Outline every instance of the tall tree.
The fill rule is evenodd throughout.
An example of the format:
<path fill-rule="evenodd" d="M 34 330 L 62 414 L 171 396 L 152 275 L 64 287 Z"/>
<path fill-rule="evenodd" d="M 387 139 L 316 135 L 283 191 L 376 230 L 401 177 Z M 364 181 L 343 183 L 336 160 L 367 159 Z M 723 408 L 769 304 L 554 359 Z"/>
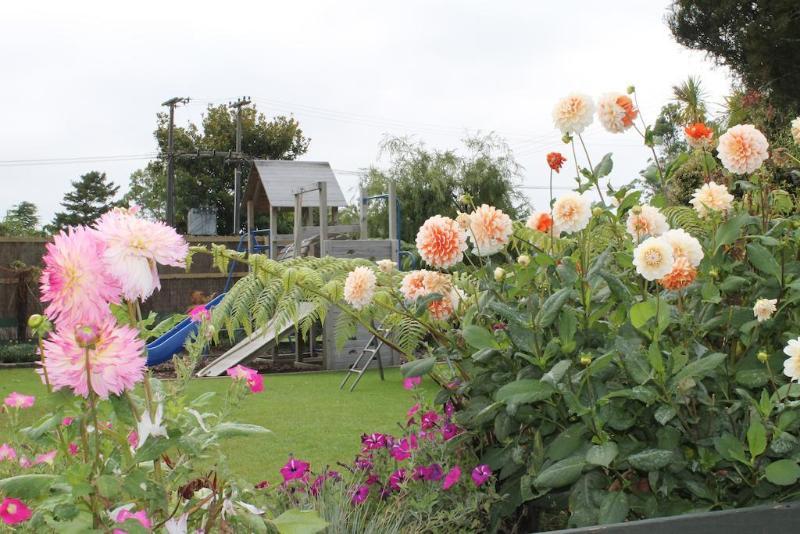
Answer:
<path fill-rule="evenodd" d="M 34 203 L 27 201 L 23 201 L 8 210 L 0 226 L 0 234 L 11 236 L 33 236 L 41 234 L 39 228 L 39 219 L 38 208 Z"/>
<path fill-rule="evenodd" d="M 57 212 L 52 223 L 53 230 L 63 229 L 69 226 L 86 225 L 91 224 L 104 213 L 115 206 L 114 198 L 120 187 L 107 179 L 106 174 L 94 170 L 83 175 L 77 180 L 72 182 L 73 190 L 65 194 L 64 199 L 61 204 L 65 211 Z"/>
<path fill-rule="evenodd" d="M 179 230 L 185 231 L 188 209 L 195 207 L 214 207 L 217 211 L 217 229 L 220 234 L 230 234 L 236 231 L 232 228 L 234 165 L 221 157 L 196 159 L 180 158 L 176 159 L 176 224 Z M 291 117 L 277 116 L 269 120 L 254 107 L 242 108 L 242 150 L 249 157 L 267 159 L 294 159 L 307 151 L 310 139 L 306 138 L 297 120 Z M 157 128 L 154 133 L 161 153 L 159 158 L 131 175 L 129 192 L 123 197 L 126 202 L 141 205 L 146 215 L 161 219 L 166 210 L 166 160 L 168 115 L 161 113 L 157 117 Z M 174 129 L 174 144 L 176 153 L 187 153 L 199 150 L 233 150 L 235 145 L 235 112 L 224 105 L 208 106 L 200 126 L 192 123 Z M 246 179 L 249 174 L 249 164 L 243 164 L 242 174 Z"/>
<path fill-rule="evenodd" d="M 740 0 L 674 0 L 667 21 L 674 36 L 679 43 L 690 48 L 705 51 L 719 64 L 728 66 L 744 85 L 746 89 L 769 95 L 775 105 L 794 113 L 800 108 L 800 71 L 797 67 L 798 53 L 797 29 L 800 25 L 800 3 L 796 0 L 755 0 L 744 2 Z"/>
<path fill-rule="evenodd" d="M 451 150 L 432 150 L 405 137 L 389 137 L 383 141 L 381 151 L 391 159 L 387 169 L 371 168 L 360 183 L 369 196 L 386 193 L 388 180 L 395 180 L 401 215 L 400 239 L 410 242 L 414 241 L 417 230 L 426 219 L 435 214 L 455 216 L 459 206 L 458 201 L 461 195 L 468 194 L 476 205 L 484 203 L 491 204 L 507 213 L 514 219 L 526 214 L 524 195 L 517 189 L 520 169 L 506 143 L 494 135 L 468 137 L 463 141 L 464 147 L 461 151 Z M 376 236 L 386 236 L 388 232 L 388 213 L 385 202 L 369 206 L 370 232 Z"/>

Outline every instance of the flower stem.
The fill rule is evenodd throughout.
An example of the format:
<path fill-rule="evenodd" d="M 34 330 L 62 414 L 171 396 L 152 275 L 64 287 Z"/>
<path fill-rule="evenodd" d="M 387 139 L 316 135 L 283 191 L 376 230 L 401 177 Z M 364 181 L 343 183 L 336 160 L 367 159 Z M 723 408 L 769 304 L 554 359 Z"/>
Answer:
<path fill-rule="evenodd" d="M 594 176 L 594 167 L 592 163 L 586 146 L 582 138 L 581 134 L 577 134 L 582 147 L 586 156 L 589 167 L 591 173 L 594 178 L 594 184 L 596 188 L 600 198 L 601 203 L 605 207 L 606 205 L 599 184 L 599 178 L 596 176 Z"/>

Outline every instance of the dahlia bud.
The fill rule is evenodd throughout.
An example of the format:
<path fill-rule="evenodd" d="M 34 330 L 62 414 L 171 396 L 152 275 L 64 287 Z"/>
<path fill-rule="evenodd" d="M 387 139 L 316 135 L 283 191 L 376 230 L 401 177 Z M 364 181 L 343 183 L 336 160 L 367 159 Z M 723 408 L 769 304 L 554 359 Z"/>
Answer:
<path fill-rule="evenodd" d="M 584 354 L 580 356 L 580 361 L 581 365 L 586 366 L 588 366 L 592 361 L 592 356 L 588 354 Z"/>
<path fill-rule="evenodd" d="M 75 328 L 75 338 L 79 346 L 85 348 L 93 346 L 96 342 L 98 337 L 97 329 L 91 326 L 88 325 Z"/>
<path fill-rule="evenodd" d="M 594 209 L 593 207 L 592 213 L 594 217 L 598 217 L 602 215 L 604 211 L 603 208 L 599 207 L 595 207 Z"/>
<path fill-rule="evenodd" d="M 473 200 L 471 196 L 471 195 L 464 193 L 466 194 L 462 194 L 459 198 L 459 203 L 462 204 L 471 204 Z"/>
<path fill-rule="evenodd" d="M 501 282 L 504 279 L 505 275 L 505 270 L 501 267 L 497 267 L 494 271 L 494 278 L 497 282 Z"/>
<path fill-rule="evenodd" d="M 627 87 L 627 94 L 633 94 L 635 91 L 635 86 L 631 85 Z"/>
<path fill-rule="evenodd" d="M 642 209 L 640 205 L 636 205 L 631 208 L 631 212 L 635 215 L 639 215 L 642 213 Z"/>
<path fill-rule="evenodd" d="M 709 276 L 714 279 L 718 278 L 719 274 L 719 271 L 715 268 L 713 268 L 709 270 Z"/>
<path fill-rule="evenodd" d="M 767 352 L 763 351 L 759 351 L 761 352 L 758 352 L 757 357 L 758 361 L 762 363 L 762 364 L 766 364 L 768 360 L 769 356 Z"/>
<path fill-rule="evenodd" d="M 530 264 L 531 260 L 530 256 L 526 255 L 520 255 L 517 260 L 518 264 L 524 267 L 526 267 Z"/>
<path fill-rule="evenodd" d="M 564 144 L 568 144 L 572 141 L 572 137 L 568 134 L 564 134 L 562 137 L 562 141 Z"/>
<path fill-rule="evenodd" d="M 28 325 L 31 330 L 35 330 L 39 328 L 44 322 L 44 317 L 39 314 L 34 314 L 29 317 L 28 321 Z"/>

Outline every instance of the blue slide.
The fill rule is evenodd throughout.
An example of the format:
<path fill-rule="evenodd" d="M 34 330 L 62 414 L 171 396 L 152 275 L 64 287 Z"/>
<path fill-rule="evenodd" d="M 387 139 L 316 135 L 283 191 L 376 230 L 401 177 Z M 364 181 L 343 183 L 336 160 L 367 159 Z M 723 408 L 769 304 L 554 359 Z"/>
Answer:
<path fill-rule="evenodd" d="M 162 336 L 147 344 L 147 366 L 154 366 L 169 360 L 176 354 L 182 351 L 186 338 L 191 334 L 195 332 L 197 328 L 197 324 L 192 322 L 190 318 L 187 317 Z M 210 310 L 218 304 L 224 297 L 226 293 L 222 293 L 206 304 L 205 308 Z"/>

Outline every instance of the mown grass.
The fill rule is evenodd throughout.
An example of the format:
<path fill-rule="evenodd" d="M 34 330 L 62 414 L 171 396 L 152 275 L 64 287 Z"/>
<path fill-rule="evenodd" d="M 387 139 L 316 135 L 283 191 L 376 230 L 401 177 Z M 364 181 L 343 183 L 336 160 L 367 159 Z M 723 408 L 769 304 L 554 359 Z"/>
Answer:
<path fill-rule="evenodd" d="M 310 462 L 315 471 L 340 461 L 350 462 L 359 451 L 361 434 L 372 432 L 396 432 L 412 400 L 412 393 L 401 387 L 402 378 L 398 369 L 388 369 L 382 383 L 377 370 L 366 373 L 353 393 L 337 389 L 344 374 L 339 372 L 280 374 L 265 375 L 265 392 L 249 396 L 233 413 L 232 419 L 238 422 L 259 424 L 273 431 L 268 436 L 232 438 L 225 443 L 224 450 L 232 470 L 249 481 L 277 480 L 279 469 L 291 454 Z M 0 370 L 0 399 L 12 391 L 36 395 L 36 405 L 24 414 L 25 420 L 30 421 L 46 413 L 51 406 L 45 389 L 32 369 Z M 228 378 L 196 379 L 190 384 L 190 395 L 195 396 L 207 391 L 219 392 L 221 398 L 228 386 Z M 432 400 L 437 389 L 429 380 L 423 387 L 426 397 Z M 0 428 L 0 442 L 6 438 L 3 424 Z"/>

